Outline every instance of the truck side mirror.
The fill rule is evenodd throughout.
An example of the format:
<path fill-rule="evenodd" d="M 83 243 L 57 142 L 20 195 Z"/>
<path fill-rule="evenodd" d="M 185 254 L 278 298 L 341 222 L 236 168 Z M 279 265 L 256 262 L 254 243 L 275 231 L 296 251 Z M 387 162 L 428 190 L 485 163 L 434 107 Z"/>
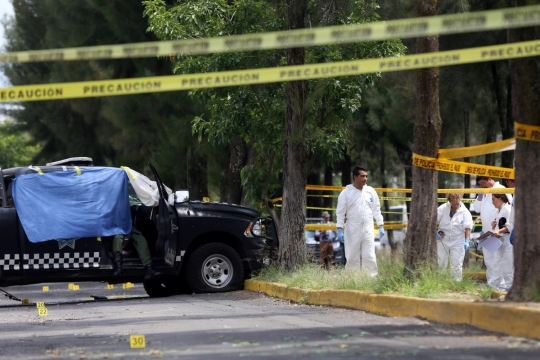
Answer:
<path fill-rule="evenodd" d="M 181 203 L 188 202 L 189 200 L 189 191 L 187 190 L 180 190 L 175 192 L 175 203 Z"/>

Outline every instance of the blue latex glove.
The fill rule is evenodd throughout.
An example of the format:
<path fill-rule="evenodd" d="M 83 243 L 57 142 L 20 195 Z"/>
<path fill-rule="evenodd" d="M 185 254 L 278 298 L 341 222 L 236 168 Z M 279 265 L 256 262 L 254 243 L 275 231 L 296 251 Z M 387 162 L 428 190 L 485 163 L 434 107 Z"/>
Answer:
<path fill-rule="evenodd" d="M 465 251 L 468 251 L 470 247 L 470 239 L 468 238 L 465 239 L 464 247 Z"/>
<path fill-rule="evenodd" d="M 513 245 L 514 239 L 514 231 L 513 229 L 510 235 L 510 238 L 509 239 L 511 244 Z"/>
<path fill-rule="evenodd" d="M 337 231 L 337 240 L 343 243 L 344 241 L 344 233 L 342 228 L 338 228 Z"/>
<path fill-rule="evenodd" d="M 379 226 L 379 238 L 382 238 L 384 235 L 385 233 L 384 228 L 381 224 L 381 226 Z"/>
<path fill-rule="evenodd" d="M 478 194 L 477 196 L 478 200 L 482 200 L 483 198 L 483 194 Z M 477 188 L 483 188 L 479 185 L 474 186 Z"/>
<path fill-rule="evenodd" d="M 441 238 L 440 232 L 438 231 L 437 230 L 436 237 L 437 235 L 437 240 L 440 240 Z"/>

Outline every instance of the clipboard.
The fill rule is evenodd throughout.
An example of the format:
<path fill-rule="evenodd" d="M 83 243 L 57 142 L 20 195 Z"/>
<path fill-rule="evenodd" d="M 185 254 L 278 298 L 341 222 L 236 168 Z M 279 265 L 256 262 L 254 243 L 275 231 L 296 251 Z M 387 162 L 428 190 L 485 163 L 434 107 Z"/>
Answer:
<path fill-rule="evenodd" d="M 477 238 L 475 239 L 478 241 L 482 240 L 490 236 L 493 236 L 499 238 L 502 236 L 498 235 L 500 236 L 495 236 L 491 231 L 487 231 Z"/>

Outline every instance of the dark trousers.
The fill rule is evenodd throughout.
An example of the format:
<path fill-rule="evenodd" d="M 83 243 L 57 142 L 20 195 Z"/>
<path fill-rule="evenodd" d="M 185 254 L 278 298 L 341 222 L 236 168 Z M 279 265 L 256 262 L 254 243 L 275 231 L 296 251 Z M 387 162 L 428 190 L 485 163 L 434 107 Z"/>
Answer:
<path fill-rule="evenodd" d="M 319 244 L 320 246 L 320 265 L 326 267 L 333 265 L 333 243 L 330 241 L 326 242 L 322 241 L 321 240 Z"/>

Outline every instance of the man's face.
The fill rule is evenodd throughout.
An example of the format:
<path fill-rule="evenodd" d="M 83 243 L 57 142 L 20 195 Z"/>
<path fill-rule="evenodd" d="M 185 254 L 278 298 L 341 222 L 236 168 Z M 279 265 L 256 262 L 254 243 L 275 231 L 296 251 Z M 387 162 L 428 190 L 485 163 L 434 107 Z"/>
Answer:
<path fill-rule="evenodd" d="M 490 179 L 484 180 L 479 180 L 478 183 L 483 188 L 489 188 L 493 187 L 494 183 L 492 179 L 488 178 Z"/>
<path fill-rule="evenodd" d="M 368 173 L 365 171 L 360 170 L 359 175 L 354 177 L 354 184 L 358 187 L 362 187 L 367 184 L 368 177 Z"/>
<path fill-rule="evenodd" d="M 323 221 L 326 222 L 328 222 L 330 219 L 330 217 L 323 217 Z"/>

